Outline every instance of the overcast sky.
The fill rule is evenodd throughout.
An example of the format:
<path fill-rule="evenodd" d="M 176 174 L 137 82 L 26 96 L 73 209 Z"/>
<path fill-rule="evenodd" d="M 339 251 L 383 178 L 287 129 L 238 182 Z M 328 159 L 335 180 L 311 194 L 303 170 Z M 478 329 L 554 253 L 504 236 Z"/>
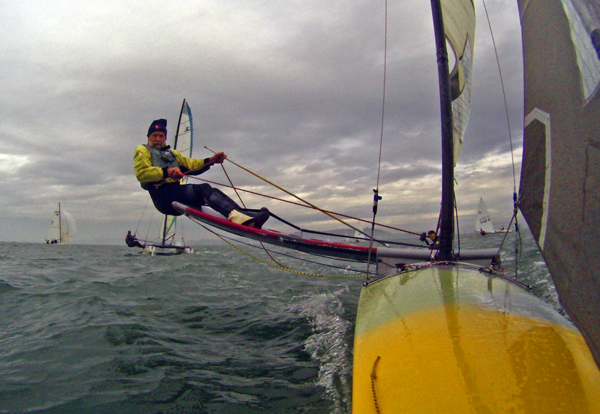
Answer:
<path fill-rule="evenodd" d="M 204 146 L 227 153 L 229 158 L 317 206 L 360 218 L 371 219 L 372 189 L 376 187 L 381 127 L 384 42 L 384 1 L 294 0 L 200 0 L 195 2 L 63 0 L 7 0 L 0 4 L 0 76 L 3 84 L 0 93 L 0 241 L 42 242 L 58 202 L 76 218 L 78 234 L 71 242 L 122 244 L 126 229 L 136 230 L 149 197 L 133 175 L 132 158 L 136 145 L 146 142 L 147 129 L 153 119 L 168 118 L 168 142 L 172 143 L 182 99 L 186 98 L 192 110 L 195 130 L 195 158 L 211 156 Z M 381 166 L 379 222 L 420 232 L 436 227 L 440 198 L 440 132 L 436 63 L 429 1 L 389 0 L 386 102 Z M 497 227 L 508 224 L 512 208 L 513 180 L 507 122 L 497 66 L 482 2 L 477 0 L 478 31 L 476 39 L 472 117 L 456 172 L 458 206 L 462 226 L 471 231 L 479 198 L 484 197 Z M 500 56 L 508 102 L 515 158 L 519 173 L 522 132 L 522 63 L 518 12 L 515 0 L 489 0 L 488 7 Z M 286 219 L 324 228 L 340 228 L 339 223 L 286 205 L 243 195 L 248 207 L 266 206 Z M 280 197 L 286 195 L 227 162 L 225 168 L 236 186 Z M 187 239 L 201 239 L 205 232 L 193 223 L 186 227 Z M 220 166 L 201 176 L 219 182 L 227 182 Z M 146 219 L 153 208 L 150 203 L 145 210 Z"/>

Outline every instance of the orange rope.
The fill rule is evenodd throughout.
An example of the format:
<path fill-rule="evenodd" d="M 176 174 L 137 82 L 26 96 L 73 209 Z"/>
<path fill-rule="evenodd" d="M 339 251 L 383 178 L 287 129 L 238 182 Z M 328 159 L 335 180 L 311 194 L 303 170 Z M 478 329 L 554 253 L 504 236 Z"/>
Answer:
<path fill-rule="evenodd" d="M 225 184 L 209 180 L 195 176 L 188 176 L 191 178 L 212 184 L 229 188 L 234 189 L 237 193 L 237 190 L 252 194 L 263 197 L 287 203 L 296 205 L 304 208 L 308 208 L 319 211 L 323 211 L 343 217 L 371 224 L 372 221 L 351 216 L 340 213 L 324 210 L 307 205 L 292 201 L 264 194 L 259 193 L 230 185 Z M 390 226 L 378 223 L 375 225 L 390 229 L 415 235 L 420 235 L 421 233 L 411 231 Z"/>

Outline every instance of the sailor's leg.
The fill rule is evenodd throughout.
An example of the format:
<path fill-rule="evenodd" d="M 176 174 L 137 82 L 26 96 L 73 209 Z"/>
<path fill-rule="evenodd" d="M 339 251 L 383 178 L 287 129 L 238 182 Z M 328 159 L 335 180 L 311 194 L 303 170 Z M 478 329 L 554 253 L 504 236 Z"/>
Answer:
<path fill-rule="evenodd" d="M 242 208 L 233 200 L 220 190 L 209 186 L 208 189 L 204 189 L 202 190 L 207 191 L 204 198 L 207 205 L 217 211 L 222 215 L 228 218 L 233 210 L 242 210 Z"/>
<path fill-rule="evenodd" d="M 175 216 L 179 216 L 182 214 L 175 210 L 171 205 L 173 201 L 182 201 L 182 186 L 174 184 L 164 184 L 157 189 L 153 188 L 149 190 L 151 198 L 157 210 L 163 214 Z"/>
<path fill-rule="evenodd" d="M 265 208 L 258 210 L 245 209 L 241 207 L 233 200 L 220 190 L 216 188 L 208 187 L 210 188 L 209 193 L 205 198 L 206 204 L 214 209 L 234 223 L 257 228 L 261 228 L 263 224 L 267 221 L 270 216 L 269 211 Z"/>

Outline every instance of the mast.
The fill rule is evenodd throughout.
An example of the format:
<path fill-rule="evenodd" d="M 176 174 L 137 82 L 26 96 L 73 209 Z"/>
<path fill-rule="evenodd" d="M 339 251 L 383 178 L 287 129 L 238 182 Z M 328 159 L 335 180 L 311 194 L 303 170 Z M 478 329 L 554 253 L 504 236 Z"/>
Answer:
<path fill-rule="evenodd" d="M 166 237 L 167 226 L 168 218 L 170 216 L 166 215 L 164 217 L 163 226 L 162 239 L 162 243 L 163 247 L 165 245 Z"/>
<path fill-rule="evenodd" d="M 453 245 L 454 223 L 453 211 L 454 207 L 454 152 L 452 106 L 448 59 L 441 3 L 440 0 L 431 0 L 438 68 L 440 103 L 442 143 L 442 196 L 441 201 L 440 248 L 437 258 L 439 260 L 453 260 L 452 249 Z"/>
<path fill-rule="evenodd" d="M 184 109 L 186 104 L 186 100 L 184 99 L 182 103 L 182 106 L 180 112 L 179 118 L 178 120 L 176 133 L 174 143 L 174 149 L 177 149 L 177 143 L 179 135 L 179 131 L 183 114 Z"/>
<path fill-rule="evenodd" d="M 61 208 L 60 203 L 58 203 L 58 210 L 59 228 L 59 241 L 62 245 L 62 225 Z"/>

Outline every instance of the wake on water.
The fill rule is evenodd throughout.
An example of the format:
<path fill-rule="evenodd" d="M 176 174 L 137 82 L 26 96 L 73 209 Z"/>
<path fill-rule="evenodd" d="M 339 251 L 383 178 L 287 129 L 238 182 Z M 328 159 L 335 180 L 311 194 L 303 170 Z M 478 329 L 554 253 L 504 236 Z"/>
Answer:
<path fill-rule="evenodd" d="M 341 413 L 349 411 L 351 404 L 351 356 L 352 328 L 353 324 L 345 318 L 345 309 L 341 299 L 342 295 L 349 292 L 348 287 L 329 293 L 324 293 L 295 298 L 295 304 L 290 307 L 290 311 L 297 313 L 302 317 L 308 318 L 314 333 L 306 339 L 304 343 L 305 350 L 309 353 L 312 359 L 319 362 L 319 371 L 316 384 L 324 388 L 326 398 L 332 402 L 333 406 L 332 413 Z"/>
<path fill-rule="evenodd" d="M 295 275 L 265 266 L 228 247 L 198 247 L 195 254 L 170 257 L 129 256 L 127 247 L 107 246 L 51 246 L 0 242 L 0 413 L 230 413 L 348 413 L 351 409 L 353 331 L 361 279 L 326 279 Z M 553 286 L 537 249 L 526 239 L 519 271 L 546 300 L 558 307 Z M 318 265 L 302 264 L 297 269 L 310 274 L 324 271 Z M 513 254 L 512 246 L 507 246 L 505 256 Z"/>

